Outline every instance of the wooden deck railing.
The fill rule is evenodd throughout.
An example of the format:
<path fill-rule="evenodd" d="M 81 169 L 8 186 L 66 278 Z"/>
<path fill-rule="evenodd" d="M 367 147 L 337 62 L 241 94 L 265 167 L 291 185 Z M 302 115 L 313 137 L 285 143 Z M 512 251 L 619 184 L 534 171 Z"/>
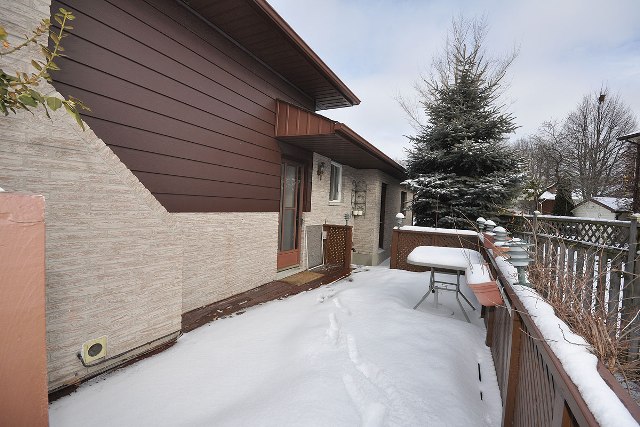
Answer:
<path fill-rule="evenodd" d="M 430 245 L 452 247 L 465 247 L 478 250 L 482 253 L 506 295 L 506 305 L 484 308 L 483 313 L 487 330 L 486 343 L 491 349 L 503 405 L 503 426 L 598 426 L 597 421 L 574 384 L 536 326 L 527 310 L 512 289 L 511 283 L 499 270 L 492 255 L 477 236 L 419 232 L 394 229 L 393 234 L 391 258 L 391 268 L 418 271 L 406 263 L 406 256 L 414 248 L 421 245 Z M 599 363 L 598 372 L 636 420 L 640 422 L 640 408 L 603 365 Z"/>

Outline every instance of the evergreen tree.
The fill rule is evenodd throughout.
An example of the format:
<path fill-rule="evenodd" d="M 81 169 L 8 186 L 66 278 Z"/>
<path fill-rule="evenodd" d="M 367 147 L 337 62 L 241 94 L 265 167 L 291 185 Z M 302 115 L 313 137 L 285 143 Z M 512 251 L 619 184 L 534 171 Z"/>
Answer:
<path fill-rule="evenodd" d="M 423 97 L 421 102 L 427 116 L 427 123 L 422 126 L 418 135 L 411 138 L 413 145 L 408 152 L 408 170 L 410 178 L 407 182 L 415 194 L 414 207 L 417 223 L 421 225 L 460 226 L 468 219 L 473 221 L 479 216 L 489 216 L 511 201 L 516 194 L 523 175 L 518 171 L 519 159 L 505 143 L 505 136 L 515 130 L 514 118 L 510 114 L 501 112 L 503 106 L 497 105 L 502 81 L 509 66 L 515 58 L 515 53 L 505 60 L 499 61 L 486 59 L 482 45 L 486 31 L 485 23 L 476 21 L 468 23 L 461 19 L 453 23 L 451 35 L 447 42 L 443 57 L 434 62 L 432 77 L 424 80 L 420 92 Z"/>
<path fill-rule="evenodd" d="M 554 206 L 552 212 L 553 215 L 566 216 L 573 216 L 572 209 L 575 208 L 572 197 L 572 188 L 570 179 L 565 175 L 558 180 L 556 187 L 556 194 Z"/>

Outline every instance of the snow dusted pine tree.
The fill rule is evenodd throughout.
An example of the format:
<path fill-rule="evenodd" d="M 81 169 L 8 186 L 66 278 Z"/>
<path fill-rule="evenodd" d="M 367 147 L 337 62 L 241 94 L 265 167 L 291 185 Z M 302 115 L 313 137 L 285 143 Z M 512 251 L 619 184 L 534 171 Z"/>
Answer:
<path fill-rule="evenodd" d="M 463 226 L 466 220 L 474 221 L 478 216 L 491 216 L 499 207 L 507 205 L 517 193 L 523 176 L 519 171 L 519 157 L 506 145 L 505 136 L 516 129 L 512 115 L 502 112 L 503 106 L 498 104 L 502 81 L 508 68 L 516 56 L 516 51 L 503 60 L 487 59 L 482 46 L 486 32 L 486 24 L 482 21 L 467 22 L 461 18 L 454 21 L 442 56 L 434 61 L 432 75 L 419 84 L 420 103 L 427 115 L 427 123 L 420 126 L 418 135 L 411 138 L 413 145 L 408 154 L 409 185 L 415 194 L 414 211 L 418 225 L 449 227 Z"/>

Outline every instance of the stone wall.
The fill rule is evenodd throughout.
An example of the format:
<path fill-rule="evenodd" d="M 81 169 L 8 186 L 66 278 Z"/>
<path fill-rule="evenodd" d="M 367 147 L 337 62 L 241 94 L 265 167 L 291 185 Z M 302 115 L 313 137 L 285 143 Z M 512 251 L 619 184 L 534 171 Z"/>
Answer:
<path fill-rule="evenodd" d="M 259 286 L 273 279 L 276 275 L 278 228 L 278 213 L 188 213 L 174 214 L 178 217 L 180 235 L 184 249 L 182 311 L 186 312 Z"/>

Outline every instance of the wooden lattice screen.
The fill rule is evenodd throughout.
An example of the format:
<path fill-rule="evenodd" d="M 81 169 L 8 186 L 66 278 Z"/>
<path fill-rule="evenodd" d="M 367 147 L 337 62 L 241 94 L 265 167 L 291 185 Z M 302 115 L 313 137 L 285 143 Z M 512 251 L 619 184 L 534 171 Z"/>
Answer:
<path fill-rule="evenodd" d="M 396 228 L 393 230 L 390 265 L 391 268 L 420 272 L 427 271 L 428 267 L 422 267 L 409 264 L 406 261 L 409 254 L 413 249 L 420 246 L 459 247 L 478 250 L 480 245 L 478 237 L 469 235 L 461 235 L 438 233 L 427 233 L 419 231 L 400 230 Z"/>
<path fill-rule="evenodd" d="M 324 262 L 325 266 L 335 267 L 339 267 L 345 270 L 349 270 L 351 263 L 352 241 L 352 227 L 350 226 L 333 225 L 325 224 L 322 230 L 326 232 L 326 239 L 324 245 Z"/>

